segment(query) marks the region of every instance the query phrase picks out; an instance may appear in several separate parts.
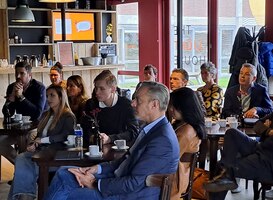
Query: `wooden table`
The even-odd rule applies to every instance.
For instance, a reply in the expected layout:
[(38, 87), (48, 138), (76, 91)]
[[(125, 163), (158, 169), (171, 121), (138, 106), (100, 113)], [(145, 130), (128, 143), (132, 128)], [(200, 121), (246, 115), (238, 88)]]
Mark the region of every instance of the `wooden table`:
[[(211, 179), (213, 178), (215, 174), (215, 170), (217, 162), (217, 156), (218, 144), (220, 137), (224, 137), (226, 130), (230, 129), (228, 128), (230, 127), (220, 128), (221, 127), (217, 124), (210, 128), (206, 128), (207, 132), (207, 135), (210, 142), (209, 146), (210, 156), (209, 154), (210, 159), (209, 168), (210, 173), (210, 177)], [(255, 132), (254, 132), (252, 128), (239, 128), (239, 130), (240, 130), (249, 136), (257, 136)]]
[[(43, 197), (48, 187), (48, 179), (49, 169), (50, 167), (71, 166), (79, 166), (83, 167), (90, 166), (103, 162), (114, 160), (122, 157), (126, 152), (127, 151), (116, 151), (110, 148), (113, 146), (109, 144), (103, 146), (103, 156), (100, 158), (92, 158), (88, 156), (84, 155), (84, 153), (88, 151), (86, 150), (82, 150), (84, 151), (80, 153), (83, 155), (80, 159), (68, 160), (56, 160), (55, 157), (57, 150), (51, 148), (45, 149), (35, 154), (32, 158), (32, 160), (36, 162), (39, 167), (39, 171), (38, 192), (38, 198), (39, 200), (43, 199)], [(67, 151), (71, 151), (76, 149), (70, 148), (72, 149), (66, 149)]]
[(37, 128), (37, 124), (39, 123), (27, 123), (29, 124), (17, 123), (5, 124), (3, 123), (4, 119), (2, 118), (0, 118), (0, 135), (7, 135), (9, 136), (16, 137), (17, 141), (18, 149), (19, 153), (23, 152), (26, 150), (28, 135), (29, 132)]

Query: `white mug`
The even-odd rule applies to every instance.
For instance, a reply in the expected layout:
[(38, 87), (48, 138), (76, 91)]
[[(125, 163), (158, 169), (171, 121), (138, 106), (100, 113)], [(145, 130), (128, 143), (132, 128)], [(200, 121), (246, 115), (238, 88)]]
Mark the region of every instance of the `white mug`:
[(125, 149), (126, 147), (126, 140), (115, 140), (114, 143), (117, 147), (119, 149)]
[(22, 116), (22, 120), (24, 124), (25, 123), (29, 122), (31, 117), (29, 116)]
[(67, 137), (68, 145), (75, 145), (75, 137), (77, 136), (73, 135), (68, 135)]
[(208, 127), (212, 127), (212, 118), (205, 118), (205, 126)]
[(229, 124), (233, 122), (237, 122), (237, 121), (236, 117), (227, 117), (227, 120)]
[(14, 120), (17, 121), (23, 120), (22, 119), (22, 114), (15, 114), (14, 116)]
[(236, 121), (234, 122), (230, 122), (229, 124), (230, 128), (235, 128), (235, 130), (238, 126), (238, 122)]
[(89, 148), (89, 155), (93, 156), (92, 155), (94, 156), (99, 155), (100, 151), (99, 153), (99, 146), (97, 145), (90, 145)]
[(227, 123), (226, 119), (221, 119), (218, 121), (218, 125), (219, 123), (220, 127), (224, 128), (222, 127), (226, 127), (226, 121)]

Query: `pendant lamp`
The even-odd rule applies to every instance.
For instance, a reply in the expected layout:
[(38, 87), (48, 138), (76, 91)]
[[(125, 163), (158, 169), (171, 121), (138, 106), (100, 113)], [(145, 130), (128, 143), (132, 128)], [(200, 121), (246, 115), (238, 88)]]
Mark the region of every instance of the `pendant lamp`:
[(26, 0), (17, 0), (17, 5), (14, 11), (13, 17), (12, 17), (11, 21), (14, 22), (34, 22), (35, 20), (34, 16), (30, 8), (29, 9), (28, 1)]
[(50, 3), (63, 3), (74, 2), (77, 0), (39, 0), (39, 2)]

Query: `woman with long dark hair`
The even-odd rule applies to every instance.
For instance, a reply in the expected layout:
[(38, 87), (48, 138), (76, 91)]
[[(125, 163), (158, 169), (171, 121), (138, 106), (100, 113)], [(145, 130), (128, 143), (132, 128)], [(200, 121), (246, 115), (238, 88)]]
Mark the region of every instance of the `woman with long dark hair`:
[[(172, 116), (174, 122), (173, 125), (175, 129), (179, 143), (180, 147), (180, 157), (186, 152), (194, 153), (199, 151), (199, 146), (201, 142), (206, 136), (206, 132), (204, 122), (204, 115), (202, 111), (201, 106), (197, 97), (195, 93), (192, 89), (185, 87), (172, 91), (170, 98), (169, 109)], [(175, 200), (180, 198), (181, 194), (186, 191), (188, 184), (190, 169), (189, 163), (184, 163), (180, 162), (178, 168), (173, 184), (172, 190), (171, 199)]]

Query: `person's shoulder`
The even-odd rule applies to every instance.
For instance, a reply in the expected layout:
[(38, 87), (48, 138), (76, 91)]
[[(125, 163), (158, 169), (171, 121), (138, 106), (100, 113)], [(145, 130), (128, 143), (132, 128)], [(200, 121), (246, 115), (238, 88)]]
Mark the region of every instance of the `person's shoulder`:
[(212, 88), (214, 89), (221, 90), (223, 89), (217, 84), (213, 84)]
[(236, 86), (233, 86), (227, 89), (226, 92), (227, 93), (233, 93), (238, 91), (240, 87), (239, 85), (234, 85)]
[(122, 105), (125, 104), (126, 105), (131, 104), (131, 100), (130, 100), (127, 98), (123, 96), (118, 95), (118, 103)]
[(45, 86), (42, 82), (38, 81), (35, 79), (31, 79), (31, 85), (35, 87), (42, 88), (43, 88), (44, 90)]
[(267, 88), (265, 86), (258, 83), (254, 83), (253, 85), (253, 89), (267, 90)]

